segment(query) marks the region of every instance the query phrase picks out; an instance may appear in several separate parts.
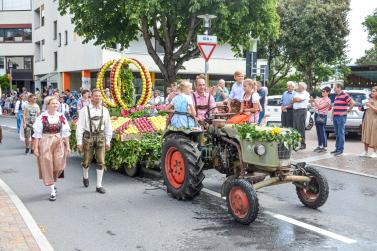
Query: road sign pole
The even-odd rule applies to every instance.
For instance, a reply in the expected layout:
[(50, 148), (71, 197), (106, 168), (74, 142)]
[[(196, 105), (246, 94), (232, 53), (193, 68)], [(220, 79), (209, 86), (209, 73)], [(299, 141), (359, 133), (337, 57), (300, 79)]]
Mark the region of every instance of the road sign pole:
[(208, 72), (209, 68), (209, 64), (208, 61), (205, 61), (205, 75), (206, 83), (208, 84), (209, 83)]

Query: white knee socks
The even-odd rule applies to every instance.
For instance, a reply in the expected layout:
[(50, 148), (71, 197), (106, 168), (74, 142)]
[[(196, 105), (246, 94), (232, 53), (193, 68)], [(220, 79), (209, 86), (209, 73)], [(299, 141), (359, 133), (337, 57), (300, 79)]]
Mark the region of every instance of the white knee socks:
[(86, 179), (88, 179), (89, 172), (89, 168), (84, 168), (83, 166), (83, 177)]
[(50, 191), (51, 195), (56, 196), (55, 188), (55, 184), (51, 185), (50, 186)]
[(98, 188), (102, 187), (102, 181), (104, 170), (102, 169), (103, 170), (98, 170), (97, 168), (97, 186)]

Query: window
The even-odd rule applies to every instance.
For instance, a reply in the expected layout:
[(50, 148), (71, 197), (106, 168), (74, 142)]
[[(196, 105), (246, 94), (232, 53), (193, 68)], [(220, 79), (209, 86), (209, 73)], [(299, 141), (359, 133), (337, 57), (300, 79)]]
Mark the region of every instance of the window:
[(40, 8), (37, 8), (34, 12), (34, 19), (35, 29), (39, 28), (41, 25), (41, 15)]
[(55, 51), (54, 54), (54, 70), (57, 70), (58, 66), (58, 58), (57, 51)]
[(31, 42), (32, 38), (32, 33), (31, 28), (0, 28), (0, 43), (3, 42), (11, 43), (16, 42)]
[(4, 63), (5, 59), (4, 57), (0, 57), (0, 70), (5, 69), (5, 61)]
[(59, 33), (58, 36), (59, 40), (58, 43), (58, 47), (61, 47), (61, 33)]
[(3, 42), (4, 42), (5, 38), (5, 30), (4, 29), (0, 29), (0, 43)]
[(68, 45), (68, 32), (66, 29), (65, 34), (65, 45)]
[(41, 60), (41, 42), (39, 41), (35, 43), (35, 61), (37, 62)]
[(42, 5), (40, 9), (41, 9), (41, 15), (40, 13), (41, 17), (41, 26), (44, 26), (45, 22), (45, 14), (44, 5)]
[(24, 69), (31, 70), (32, 68), (32, 57), (24, 57)]
[(45, 44), (45, 40), (42, 40), (41, 43), (41, 59), (42, 61), (45, 60), (44, 50)]
[(6, 11), (13, 10), (17, 10), (15, 11), (22, 10), (31, 10), (31, 0), (0, 0), (0, 10)]
[(52, 39), (56, 40), (57, 38), (57, 23), (56, 19), (53, 23), (53, 36), (54, 38)]
[(7, 57), (7, 60), (6, 58), (8, 68), (11, 67), (13, 68), (11, 69), (22, 69), (31, 70), (32, 68), (32, 57)]

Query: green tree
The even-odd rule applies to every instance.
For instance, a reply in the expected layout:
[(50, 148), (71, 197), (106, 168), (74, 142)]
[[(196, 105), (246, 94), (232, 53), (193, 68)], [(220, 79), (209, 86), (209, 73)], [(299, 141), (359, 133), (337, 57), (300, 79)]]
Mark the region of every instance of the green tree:
[[(149, 54), (160, 69), (166, 83), (175, 81), (178, 70), (183, 69), (183, 63), (200, 55), (199, 51), (196, 45), (196, 35), (203, 33), (202, 21), (196, 17), (201, 14), (209, 13), (218, 16), (213, 22), (211, 33), (218, 36), (219, 43), (229, 43), (236, 54), (240, 55), (243, 49), (249, 49), (251, 38), (277, 37), (279, 28), (279, 18), (276, 11), (277, 0), (236, 0), (232, 1), (216, 0), (177, 0), (173, 1), (155, 0), (106, 0), (102, 1), (94, 0), (59, 0), (59, 10), (62, 15), (68, 13), (72, 15), (72, 21), (75, 26), (75, 30), (79, 35), (84, 37), (84, 43), (94, 39), (96, 45), (110, 46), (114, 44), (120, 44), (123, 48), (127, 48), (131, 42), (141, 37), (144, 41)], [(154, 48), (154, 40), (164, 48), (163, 58), (157, 54)]]
[(357, 58), (356, 64), (361, 65), (369, 65), (373, 64), (376, 65), (377, 63), (377, 46), (375, 46), (368, 50), (365, 50), (365, 55), (362, 57), (358, 59)]
[(364, 22), (363, 21), (363, 25), (366, 29), (368, 33), (368, 41), (374, 44), (372, 48), (365, 51), (365, 55), (357, 60), (356, 63), (360, 65), (373, 64), (377, 64), (377, 9), (376, 9), (373, 14), (367, 16)]
[(0, 76), (0, 88), (3, 90), (7, 90), (9, 87), (9, 80), (7, 74), (3, 74), (5, 75)]
[(298, 74), (303, 76), (300, 81), (305, 80), (308, 84), (310, 89), (318, 82), (328, 80), (330, 76), (336, 74), (343, 77), (346, 72), (346, 62), (344, 52), (348, 31), (346, 17), (348, 10), (348, 1), (337, 1), (333, 0), (325, 1), (293, 0), (281, 0), (278, 6), (277, 10), (280, 17), (280, 27), (278, 39), (270, 37), (266, 40), (261, 40), (261, 45), (258, 52), (260, 56), (267, 58), (270, 68), (270, 72), (268, 86), (272, 89), (278, 82), (281, 86), (281, 81), (286, 81), (289, 76), (293, 74)]

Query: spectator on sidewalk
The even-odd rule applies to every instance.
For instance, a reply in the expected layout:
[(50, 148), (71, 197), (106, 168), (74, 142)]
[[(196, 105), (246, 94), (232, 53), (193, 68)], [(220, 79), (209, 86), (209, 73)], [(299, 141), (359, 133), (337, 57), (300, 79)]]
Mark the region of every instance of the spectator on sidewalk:
[(264, 87), (260, 81), (257, 81), (256, 84), (257, 91), (259, 95), (260, 99), (260, 107), (261, 109), (259, 113), (258, 125), (261, 125), (264, 115), (265, 117), (265, 112), (267, 96), (267, 87)]
[(298, 89), (293, 98), (293, 128), (297, 130), (300, 133), (301, 137), (301, 150), (306, 149), (306, 145), (305, 140), (306, 139), (305, 132), (305, 124), (307, 112), (307, 108), (309, 103), (310, 96), (308, 92), (306, 91), (307, 87), (306, 83), (302, 82), (301, 81), (298, 85)]
[(243, 99), (244, 93), (243, 80), (244, 82), (244, 75), (242, 71), (235, 71), (234, 76), (235, 81), (232, 87), (229, 95), (228, 104), (228, 111), (231, 112), (235, 113), (239, 113), (241, 107), (241, 103)]
[(39, 170), (39, 178), (43, 180), (44, 185), (50, 187), (50, 194), (49, 201), (56, 201), (56, 193), (55, 184), (58, 178), (63, 178), (64, 171), (66, 164), (66, 158), (70, 152), (69, 138), (70, 134), (70, 128), (67, 120), (64, 115), (58, 112), (57, 111), (60, 102), (53, 96), (45, 98), (45, 104), (47, 108), (47, 111), (43, 112), (36, 120), (33, 126), (34, 134), (33, 133), (34, 142), (33, 147), (34, 153), (37, 158)]
[(218, 82), (217, 86), (215, 86), (214, 91), (214, 98), (217, 105), (224, 105), (225, 102), (227, 102), (229, 94), (229, 90), (228, 89), (225, 85), (225, 81), (224, 79), (220, 79)]
[(310, 101), (311, 105), (315, 108), (315, 113), (314, 117), (316, 129), (317, 134), (318, 144), (317, 148), (314, 149), (314, 152), (327, 152), (327, 137), (325, 127), (327, 120), (327, 116), (328, 112), (331, 108), (331, 101), (328, 96), (331, 90), (330, 87), (324, 87), (322, 90), (322, 96), (319, 100), (315, 100), (311, 97)]
[(27, 98), (26, 95), (22, 94), (21, 94), (19, 99), (17, 100), (15, 104), (15, 108), (14, 112), (17, 118), (17, 132), (20, 133), (20, 130), (22, 121), (23, 107), (26, 103)]
[(281, 98), (281, 111), (282, 109), (281, 117), (282, 127), (288, 128), (292, 128), (293, 126), (293, 98), (295, 94), (295, 83), (292, 81), (288, 81), (287, 84), (287, 91), (284, 92)]
[(164, 104), (164, 98), (160, 96), (160, 91), (156, 90), (153, 92), (153, 96), (149, 102), (150, 105), (159, 105)]
[(81, 93), (82, 95), (81, 97), (78, 101), (77, 107), (77, 111), (79, 111), (84, 107), (89, 105), (90, 103), (91, 105), (91, 101), (89, 97), (90, 97), (90, 91), (86, 89), (83, 89)]
[(336, 156), (342, 155), (344, 150), (345, 136), (345, 126), (347, 118), (347, 115), (352, 109), (355, 104), (350, 95), (349, 95), (342, 90), (343, 85), (337, 82), (334, 89), (336, 95), (334, 100), (333, 111), (333, 118), (334, 130), (336, 138), (336, 149), (330, 152)]
[(364, 152), (359, 156), (368, 156), (368, 148), (373, 148), (373, 152), (370, 156), (370, 157), (375, 158), (377, 158), (377, 86), (373, 87), (371, 92), (371, 96), (368, 102), (366, 103), (367, 109), (365, 112), (365, 117), (363, 121), (362, 128), (362, 141), (364, 144)]

